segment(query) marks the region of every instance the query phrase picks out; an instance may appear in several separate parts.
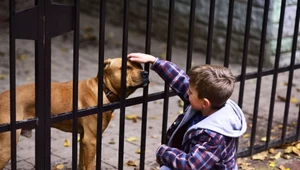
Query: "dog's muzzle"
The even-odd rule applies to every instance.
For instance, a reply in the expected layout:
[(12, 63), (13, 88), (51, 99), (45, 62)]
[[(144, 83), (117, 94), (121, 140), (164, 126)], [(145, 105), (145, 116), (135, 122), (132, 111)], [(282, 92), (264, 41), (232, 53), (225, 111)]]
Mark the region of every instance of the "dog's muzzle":
[(142, 83), (139, 85), (135, 86), (131, 86), (128, 88), (139, 88), (144, 87), (148, 85), (150, 81), (149, 80), (149, 73), (146, 71), (141, 71), (140, 74), (142, 79)]

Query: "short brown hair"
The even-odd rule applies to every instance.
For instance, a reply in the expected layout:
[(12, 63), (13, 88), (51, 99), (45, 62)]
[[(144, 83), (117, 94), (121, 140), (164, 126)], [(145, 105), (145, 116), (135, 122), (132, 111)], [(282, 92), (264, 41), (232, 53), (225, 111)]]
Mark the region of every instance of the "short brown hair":
[(195, 66), (191, 68), (188, 72), (188, 74), (190, 78), (190, 86), (193, 86), (198, 93), (198, 97), (199, 99), (203, 98), (207, 98), (211, 103), (213, 108), (214, 107), (220, 107), (225, 104), (225, 102), (229, 99), (232, 94), (234, 89), (235, 79), (230, 69), (222, 66), (212, 65), (203, 65), (199, 66)]

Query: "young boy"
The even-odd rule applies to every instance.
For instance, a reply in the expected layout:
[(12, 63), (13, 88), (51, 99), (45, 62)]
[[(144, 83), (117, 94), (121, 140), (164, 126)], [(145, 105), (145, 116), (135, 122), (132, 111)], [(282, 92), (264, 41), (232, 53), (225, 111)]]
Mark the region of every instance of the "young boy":
[(140, 53), (132, 53), (128, 55), (128, 60), (143, 63), (152, 63), (151, 69), (158, 73), (170, 86), (188, 105), (184, 113), (178, 116), (174, 122), (169, 128), (167, 134), (167, 145), (163, 144), (157, 149), (156, 158), (162, 169), (199, 169), (203, 170), (210, 169), (238, 169), (236, 161), (236, 139), (246, 131), (246, 122), (242, 111), (239, 106), (229, 99), (234, 89), (235, 79), (230, 70), (226, 67), (209, 65), (197, 66), (193, 67), (187, 74), (173, 63), (156, 58), (151, 55)]

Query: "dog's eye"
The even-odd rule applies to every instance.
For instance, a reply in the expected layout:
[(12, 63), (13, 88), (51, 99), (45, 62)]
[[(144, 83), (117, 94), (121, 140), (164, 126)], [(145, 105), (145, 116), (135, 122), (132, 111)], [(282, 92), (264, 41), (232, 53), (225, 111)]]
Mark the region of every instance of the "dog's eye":
[(131, 70), (132, 68), (132, 66), (127, 66), (127, 69)]

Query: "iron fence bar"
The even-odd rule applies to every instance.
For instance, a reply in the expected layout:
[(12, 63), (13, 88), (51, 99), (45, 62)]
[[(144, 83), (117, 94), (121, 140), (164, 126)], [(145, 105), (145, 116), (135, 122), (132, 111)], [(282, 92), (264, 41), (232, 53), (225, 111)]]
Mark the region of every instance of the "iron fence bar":
[[(262, 144), (258, 144), (254, 146), (253, 151), (254, 151), (253, 154), (260, 153), (258, 152), (265, 151), (265, 148), (266, 144), (264, 143)], [(237, 157), (243, 157), (251, 155), (250, 154), (250, 152), (251, 150), (247, 148), (243, 150), (238, 152)], [(272, 141), (271, 141), (269, 145), (271, 146), (269, 147), (276, 147), (281, 145), (281, 139), (276, 139)], [(296, 135), (290, 135), (286, 137), (286, 141), (287, 143), (290, 142), (296, 141), (297, 137)]]
[(74, 37), (73, 42), (73, 91), (72, 89), (73, 97), (72, 101), (73, 106), (72, 111), (73, 109), (72, 120), (72, 168), (73, 170), (77, 170), (78, 144), (78, 84), (79, 64), (79, 29), (80, 19), (79, 15), (80, 7), (80, 0), (75, 0), (74, 3), (74, 10), (73, 15), (75, 16), (73, 19), (74, 26), (73, 37)]
[[(148, 105), (148, 99), (149, 87), (147, 84), (147, 86), (143, 88), (143, 95), (142, 114), (142, 119), (141, 132), (141, 136), (140, 151), (141, 149), (140, 156), (140, 169), (143, 170), (145, 169), (145, 158), (146, 144), (147, 124), (147, 119), (148, 111), (147, 113)], [(152, 11), (153, 1), (151, 0), (147, 0), (147, 4), (146, 30), (145, 49), (145, 53), (148, 54), (150, 54), (151, 50), (151, 39), (152, 15)], [(149, 63), (146, 63), (145, 66), (144, 70), (145, 70), (149, 73), (150, 66)]]
[(274, 111), (275, 99), (277, 86), (278, 74), (279, 64), (280, 60), (281, 48), (282, 37), (284, 20), (286, 3), (286, 0), (282, 0), (281, 5), (280, 16), (279, 21), (279, 25), (277, 37), (277, 42), (275, 58), (274, 69), (272, 85), (269, 110), (268, 121), (267, 133), (266, 136), (267, 136), (266, 143), (266, 148), (269, 148), (270, 139), (271, 135), (272, 126)]
[(292, 86), (293, 82), (294, 70), (295, 61), (297, 48), (298, 35), (299, 27), (300, 9), (300, 3), (298, 0), (295, 21), (294, 31), (292, 47), (291, 55), (290, 68), (289, 72), (288, 85), (287, 89), (286, 96), (285, 106), (283, 124), (281, 140), (282, 138), (282, 144), (286, 142), (285, 141), (287, 125), (289, 110), (291, 94)]
[(187, 54), (186, 67), (186, 71), (188, 71), (191, 67), (192, 62), (193, 46), (193, 40), (194, 32), (195, 18), (196, 4), (196, 0), (191, 0), (190, 4), (190, 8), (189, 23), (188, 39)]
[(247, 10), (246, 23), (245, 32), (243, 48), (242, 66), (240, 77), (241, 77), (240, 81), (240, 85), (238, 101), (238, 105), (242, 108), (243, 104), (244, 88), (245, 84), (245, 77), (246, 73), (247, 61), (248, 48), (249, 38), (251, 22), (252, 6), (252, 0), (248, 0), (247, 6)]
[(124, 135), (125, 129), (125, 113), (126, 107), (125, 109), (126, 82), (127, 59), (128, 47), (128, 12), (129, 2), (128, 0), (124, 0), (123, 3), (124, 3), (123, 10), (124, 10), (123, 15), (123, 28), (122, 47), (122, 66), (121, 73), (122, 71), (121, 82), (121, 88), (120, 107), (120, 114), (119, 133), (119, 154), (118, 169), (121, 170), (123, 169), (124, 155), (124, 141), (125, 133)]
[[(255, 136), (256, 132), (257, 123), (258, 113), (259, 102), (261, 89), (261, 81), (262, 77), (261, 72), (262, 74), (263, 63), (265, 56), (265, 52), (266, 36), (268, 20), (269, 8), (270, 4), (270, 0), (266, 0), (264, 5), (263, 22), (262, 30), (261, 34), (261, 38), (259, 54), (259, 58), (257, 74), (256, 90), (255, 94), (254, 107), (253, 113), (252, 124), (251, 136)], [(253, 153), (253, 147), (255, 142), (255, 138), (251, 138), (250, 144), (250, 148), (252, 148), (251, 152), (250, 150), (251, 156)]]
[[(166, 60), (171, 61), (172, 49), (173, 32), (174, 22), (174, 10), (175, 2), (174, 0), (170, 0), (169, 3), (168, 22), (167, 48), (166, 55)], [(169, 90), (170, 92), (169, 86), (166, 82), (164, 85), (164, 95), (163, 102), (164, 100), (163, 107), (162, 133), (161, 142), (163, 145), (166, 141), (166, 134), (167, 128), (168, 114), (169, 96), (168, 97)]]
[(225, 67), (229, 67), (229, 60), (230, 54), (231, 40), (232, 24), (233, 18), (234, 2), (234, 0), (230, 0), (229, 2), (228, 17), (227, 24), (226, 41), (225, 48), (224, 65)]
[(214, 22), (215, 5), (215, 0), (210, 0), (210, 7), (209, 18), (208, 35), (207, 42), (206, 59), (206, 64), (211, 64), (212, 47), (213, 34)]
[[(46, 145), (51, 143), (49, 143), (50, 130), (47, 120), (46, 116), (50, 116), (50, 102), (48, 98), (50, 97), (50, 86), (46, 79), (50, 79), (49, 74), (50, 74), (49, 67), (46, 67), (46, 59), (50, 55), (46, 53), (51, 51), (45, 48), (50, 45), (49, 38), (46, 31), (47, 27), (45, 23), (47, 14), (46, 10), (47, 2), (43, 0), (37, 0), (38, 14), (38, 38), (35, 44), (36, 55), (35, 58), (36, 63), (35, 68), (35, 74), (36, 79), (35, 81), (36, 87), (35, 91), (36, 99), (36, 116), (38, 117), (35, 140), (36, 140), (35, 157), (35, 161), (36, 169), (50, 169), (50, 145)], [(51, 59), (48, 63), (50, 64)]]
[(15, 2), (14, 0), (10, 0), (9, 7), (9, 17), (10, 15), (9, 22), (9, 44), (10, 42), (9, 50), (9, 54), (10, 58), (9, 62), (10, 68), (10, 95), (10, 121), (11, 127), (10, 131), (11, 137), (11, 141), (10, 139), (11, 145), (10, 147), (11, 151), (11, 168), (12, 170), (16, 170), (17, 169), (16, 160), (17, 151), (16, 146), (16, 60), (16, 48), (16, 44), (15, 39), (13, 35), (12, 26), (13, 19), (12, 19), (15, 14)]
[(102, 149), (102, 122), (103, 114), (102, 116), (103, 110), (103, 90), (104, 82), (103, 84), (104, 70), (104, 57), (105, 47), (104, 49), (105, 43), (105, 24), (106, 4), (106, 0), (101, 0), (99, 4), (99, 45), (98, 50), (99, 48), (98, 55), (98, 100), (97, 107), (98, 105), (97, 116), (97, 135), (96, 156), (96, 169), (99, 170), (101, 169)]

